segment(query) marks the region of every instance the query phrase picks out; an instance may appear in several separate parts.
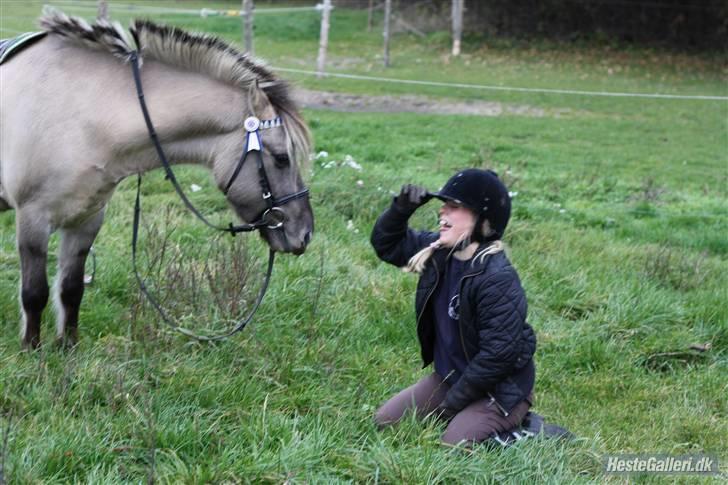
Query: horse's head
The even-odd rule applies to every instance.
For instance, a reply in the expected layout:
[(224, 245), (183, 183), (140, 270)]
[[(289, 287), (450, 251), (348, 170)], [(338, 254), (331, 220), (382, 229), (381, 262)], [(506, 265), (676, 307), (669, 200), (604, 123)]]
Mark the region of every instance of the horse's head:
[[(247, 120), (236, 134), (235, 146), (228, 147), (215, 164), (215, 178), (239, 217), (249, 223), (266, 223), (260, 225), (261, 235), (273, 250), (301, 255), (310, 241), (313, 232), (314, 218), (307, 191), (300, 174), (300, 167), (307, 163), (310, 149), (310, 135), (308, 129), (286, 93), (276, 91), (287, 89), (283, 83), (277, 83), (264, 91), (256, 86), (247, 113), (240, 118)], [(254, 125), (256, 119), (260, 122), (259, 126)], [(260, 150), (255, 150), (258, 141)]]

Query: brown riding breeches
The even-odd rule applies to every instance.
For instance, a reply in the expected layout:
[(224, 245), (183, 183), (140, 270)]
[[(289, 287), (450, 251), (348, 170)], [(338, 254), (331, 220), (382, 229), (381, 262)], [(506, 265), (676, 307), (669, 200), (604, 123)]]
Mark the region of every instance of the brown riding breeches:
[[(471, 444), (481, 442), (487, 439), (494, 433), (514, 428), (520, 424), (531, 406), (529, 400), (525, 400), (515, 406), (511, 411), (508, 416), (504, 416), (495, 403), (489, 398), (485, 398), (472, 403), (459, 412), (449, 423), (442, 437), (442, 441), (449, 444), (457, 444), (464, 441)], [(432, 373), (411, 386), (398, 393), (381, 406), (375, 416), (375, 423), (381, 428), (398, 422), (408, 410), (413, 410), (419, 418), (423, 418), (433, 412), (444, 399), (449, 387), (438, 374)]]

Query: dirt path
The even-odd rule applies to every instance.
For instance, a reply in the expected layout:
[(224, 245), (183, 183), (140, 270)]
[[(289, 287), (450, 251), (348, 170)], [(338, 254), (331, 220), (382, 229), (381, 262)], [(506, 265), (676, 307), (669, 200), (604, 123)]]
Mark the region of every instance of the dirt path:
[(448, 101), (422, 96), (409, 95), (393, 96), (370, 96), (300, 89), (295, 89), (294, 96), (304, 108), (349, 112), (376, 112), (391, 113), (402, 112), (449, 115), (469, 115), (495, 117), (503, 115), (534, 117), (552, 116), (556, 117), (565, 116), (574, 112), (568, 109), (545, 109), (522, 105), (507, 104), (496, 102), (474, 101)]

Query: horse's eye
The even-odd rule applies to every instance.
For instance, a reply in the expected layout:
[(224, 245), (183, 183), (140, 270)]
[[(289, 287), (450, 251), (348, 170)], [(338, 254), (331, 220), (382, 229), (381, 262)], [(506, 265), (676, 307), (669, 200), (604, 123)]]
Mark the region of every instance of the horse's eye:
[(288, 155), (289, 154), (285, 153), (275, 154), (274, 152), (273, 156), (277, 165), (282, 166), (287, 166), (290, 164), (290, 160)]

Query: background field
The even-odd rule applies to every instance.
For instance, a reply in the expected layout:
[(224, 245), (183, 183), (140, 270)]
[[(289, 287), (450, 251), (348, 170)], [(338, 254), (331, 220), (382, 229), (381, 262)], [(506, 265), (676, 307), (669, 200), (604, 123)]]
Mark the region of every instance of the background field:
[[(621, 98), (472, 90), (286, 76), (305, 88), (373, 95), (419, 94), (442, 101), (482, 100), (541, 110), (538, 115), (453, 116), (305, 111), (321, 154), (305, 170), (316, 214), (316, 234), (308, 252), (300, 258), (279, 257), (269, 293), (252, 326), (238, 336), (217, 345), (200, 345), (169, 331), (141, 306), (129, 259), (134, 181), (122, 182), (109, 207), (107, 221), (95, 245), (98, 261), (96, 282), (87, 289), (82, 312), (80, 347), (69, 353), (53, 348), (52, 312), (47, 312), (42, 351), (21, 353), (18, 336), (18, 259), (14, 248), (14, 214), (0, 213), (0, 463), (9, 482), (138, 482), (153, 477), (162, 482), (371, 482), (375, 483), (602, 482), (601, 455), (620, 452), (713, 453), (728, 461), (728, 351), (728, 227), (728, 101)], [(367, 242), (373, 222), (403, 182), (439, 187), (456, 169), (471, 166), (495, 168), (514, 193), (514, 214), (506, 239), (530, 300), (529, 319), (538, 335), (536, 410), (580, 437), (572, 443), (530, 442), (497, 453), (480, 448), (468, 453), (439, 445), (440, 424), (409, 421), (394, 429), (377, 433), (370, 418), (380, 402), (421, 376), (412, 304), (416, 279), (379, 262)], [(366, 13), (338, 9), (333, 12), (329, 67), (333, 71), (410, 79), (536, 88), (728, 96), (728, 74), (724, 54), (689, 55), (607, 44), (572, 45), (495, 41), (466, 43), (462, 58), (449, 58), (447, 35), (395, 36), (390, 70), (381, 68), (380, 32), (366, 33)], [(286, 16), (260, 15), (256, 18), (256, 53), (277, 67), (313, 69), (318, 39), (318, 14), (302, 13)], [(151, 173), (144, 181), (146, 223), (176, 226), (172, 243), (193, 251), (208, 246), (210, 234), (187, 214), (160, 173)], [(202, 186), (193, 199), (222, 222), (232, 216), (204, 170), (188, 169), (181, 172), (183, 183)], [(0, 0), (0, 35), (31, 29), (42, 3)], [(238, 19), (209, 19), (165, 13), (150, 17), (240, 41)], [(437, 207), (433, 203), (416, 214), (413, 225), (434, 227)], [(166, 7), (211, 7), (207, 2), (143, 2)], [(125, 23), (130, 14), (113, 10), (112, 15)], [(258, 252), (262, 246), (254, 235), (247, 243)], [(361, 166), (360, 171), (343, 162), (349, 156)], [(66, 10), (92, 16), (93, 10)], [(656, 477), (632, 477), (647, 483)]]

